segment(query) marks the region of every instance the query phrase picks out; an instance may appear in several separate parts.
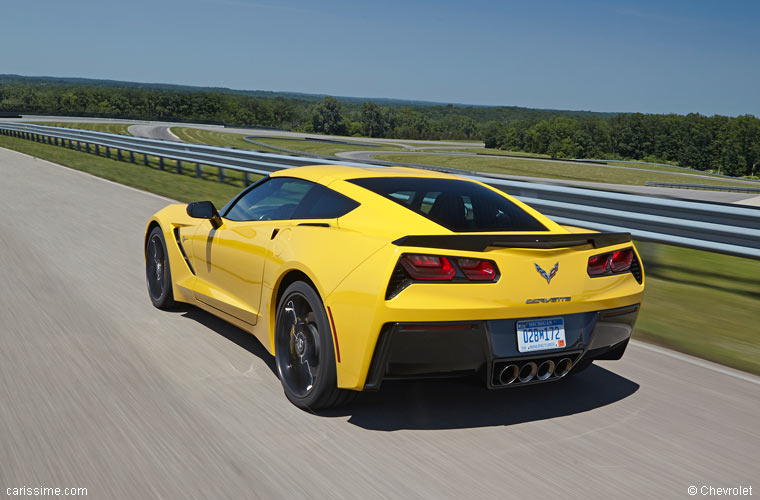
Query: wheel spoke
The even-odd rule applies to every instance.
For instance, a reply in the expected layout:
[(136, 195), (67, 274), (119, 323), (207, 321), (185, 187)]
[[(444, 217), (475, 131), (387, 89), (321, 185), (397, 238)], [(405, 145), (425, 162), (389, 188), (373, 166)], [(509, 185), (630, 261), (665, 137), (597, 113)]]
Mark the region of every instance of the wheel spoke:
[(283, 381), (297, 397), (304, 397), (312, 390), (318, 376), (319, 368), (319, 333), (316, 321), (316, 316), (308, 300), (299, 293), (295, 293), (287, 299), (284, 304), (277, 329), (277, 341), (276, 352)]

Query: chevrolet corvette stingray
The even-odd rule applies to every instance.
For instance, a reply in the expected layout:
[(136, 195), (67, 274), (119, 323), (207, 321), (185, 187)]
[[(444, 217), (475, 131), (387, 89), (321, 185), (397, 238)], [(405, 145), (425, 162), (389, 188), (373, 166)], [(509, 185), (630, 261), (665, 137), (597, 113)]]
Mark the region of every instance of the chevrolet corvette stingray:
[(310, 166), (280, 170), (248, 187), (219, 210), (209, 201), (170, 205), (149, 218), (144, 241), (148, 293), (155, 307), (167, 310), (179, 302), (195, 305), (255, 335), (273, 356), (286, 397), (298, 407), (313, 410), (343, 404), (360, 390), (377, 390), (385, 379), (480, 374), (488, 388), (503, 388), (555, 381), (580, 371), (599, 359), (619, 359), (626, 349), (640, 306), (645, 281), (640, 258), (627, 233), (600, 233), (562, 226), (494, 187), (469, 179), (431, 171), (394, 167)]

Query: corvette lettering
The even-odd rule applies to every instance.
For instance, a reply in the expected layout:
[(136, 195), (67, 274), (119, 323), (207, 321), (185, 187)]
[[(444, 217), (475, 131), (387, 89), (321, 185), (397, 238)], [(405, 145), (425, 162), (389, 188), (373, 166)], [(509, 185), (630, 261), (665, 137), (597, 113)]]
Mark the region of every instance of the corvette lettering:
[(527, 299), (525, 304), (546, 303), (567, 302), (571, 302), (571, 297), (554, 297), (550, 298), (541, 298)]

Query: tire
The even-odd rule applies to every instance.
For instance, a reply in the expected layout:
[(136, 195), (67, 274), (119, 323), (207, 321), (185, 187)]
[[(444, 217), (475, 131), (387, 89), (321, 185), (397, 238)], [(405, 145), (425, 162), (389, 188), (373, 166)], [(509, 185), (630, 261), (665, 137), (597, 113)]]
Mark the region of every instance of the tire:
[(149, 234), (145, 257), (146, 263), (146, 280), (150, 299), (155, 307), (164, 310), (172, 309), (176, 304), (173, 296), (173, 292), (170, 268), (164, 236), (160, 227), (155, 227)]
[(294, 405), (302, 409), (313, 411), (334, 407), (345, 403), (356, 395), (356, 391), (344, 390), (337, 387), (336, 363), (332, 332), (323, 303), (315, 290), (307, 283), (298, 281), (287, 287), (278, 305), (275, 323), (275, 355), (278, 374), (286, 396)]

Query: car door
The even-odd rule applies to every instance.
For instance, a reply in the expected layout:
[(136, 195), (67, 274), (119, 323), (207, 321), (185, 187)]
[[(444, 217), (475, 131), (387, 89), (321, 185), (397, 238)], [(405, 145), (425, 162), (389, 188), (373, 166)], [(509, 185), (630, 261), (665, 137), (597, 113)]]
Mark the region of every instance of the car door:
[(215, 229), (206, 221), (200, 225), (193, 238), (193, 265), (197, 274), (196, 299), (250, 324), (256, 324), (259, 313), (264, 266), (275, 231), (290, 224), (291, 214), (314, 184), (295, 178), (275, 177), (255, 186), (241, 196), (222, 213), (222, 225)]

